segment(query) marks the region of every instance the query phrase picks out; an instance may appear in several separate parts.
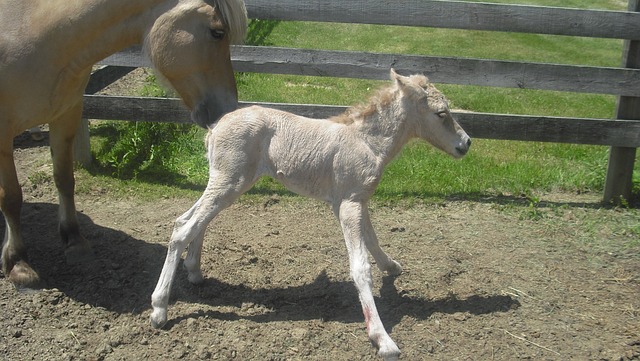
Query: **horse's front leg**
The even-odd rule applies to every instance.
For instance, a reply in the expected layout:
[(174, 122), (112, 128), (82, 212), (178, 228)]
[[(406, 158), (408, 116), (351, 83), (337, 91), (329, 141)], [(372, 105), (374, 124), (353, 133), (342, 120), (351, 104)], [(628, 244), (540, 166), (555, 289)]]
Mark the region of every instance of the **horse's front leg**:
[(50, 123), (50, 144), (53, 163), (53, 174), (59, 197), (59, 229), (61, 238), (65, 247), (65, 255), (68, 264), (74, 264), (91, 257), (92, 253), (90, 244), (80, 233), (74, 198), (74, 189), (75, 185), (73, 157), (73, 141), (81, 120), (82, 108), (82, 103), (80, 103)]
[(6, 226), (2, 250), (2, 269), (5, 276), (14, 284), (18, 287), (36, 288), (40, 286), (40, 279), (38, 275), (27, 262), (27, 253), (26, 248), (23, 242), (21, 233), (20, 216), (23, 198), (21, 189), (18, 180), (13, 155), (13, 140), (8, 131), (0, 137), (0, 208), (4, 216)]
[(365, 241), (367, 222), (368, 218), (366, 204), (350, 201), (343, 201), (340, 205), (334, 206), (334, 210), (340, 221), (349, 255), (350, 269), (351, 276), (357, 289), (364, 315), (369, 338), (378, 350), (378, 354), (386, 361), (397, 360), (401, 351), (387, 333), (380, 318), (373, 298), (372, 289), (373, 285), (370, 266)]

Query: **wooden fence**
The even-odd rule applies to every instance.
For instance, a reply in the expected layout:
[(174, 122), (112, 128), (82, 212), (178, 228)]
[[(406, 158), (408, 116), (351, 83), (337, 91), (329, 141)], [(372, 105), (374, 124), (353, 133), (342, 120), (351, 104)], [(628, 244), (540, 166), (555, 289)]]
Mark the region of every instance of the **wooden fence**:
[[(456, 112), (457, 118), (470, 135), (477, 138), (603, 145), (611, 147), (604, 197), (606, 201), (630, 197), (636, 148), (640, 145), (640, 15), (639, 0), (630, 0), (628, 11), (585, 10), (534, 6), (475, 3), (459, 1), (397, 0), (390, 2), (386, 0), (245, 0), (250, 19), (297, 21), (313, 21), (430, 27), (513, 32), (619, 39), (625, 40), (622, 65), (616, 68), (579, 65), (570, 65), (469, 58), (283, 48), (263, 46), (236, 46), (231, 50), (234, 71), (373, 79), (387, 79), (389, 68), (393, 67), (401, 74), (425, 72), (434, 83), (441, 83), (617, 95), (619, 99), (616, 114), (610, 119), (599, 119)], [(145, 121), (189, 122), (189, 114), (178, 99), (89, 95), (135, 67), (147, 67), (151, 65), (138, 48), (131, 48), (107, 58), (100, 63), (106, 66), (93, 76), (84, 101), (84, 117), (94, 119), (111, 119)], [(326, 117), (342, 111), (345, 107), (308, 104), (296, 104), (293, 98), (291, 104), (270, 103), (265, 105), (313, 117)]]

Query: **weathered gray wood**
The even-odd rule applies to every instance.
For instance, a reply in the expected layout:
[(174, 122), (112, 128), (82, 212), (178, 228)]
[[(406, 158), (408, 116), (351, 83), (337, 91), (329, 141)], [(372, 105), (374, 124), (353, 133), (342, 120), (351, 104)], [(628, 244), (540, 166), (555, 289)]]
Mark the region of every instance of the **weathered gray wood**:
[(186, 123), (191, 122), (189, 112), (185, 107), (180, 99), (172, 98), (138, 97), (109, 96), (99, 95), (84, 95), (84, 102), (83, 117), (90, 119), (99, 119), (154, 122), (163, 122)]
[(132, 67), (152, 67), (152, 63), (144, 53), (141, 46), (137, 45), (126, 49), (119, 52), (115, 54), (113, 54), (98, 62), (98, 64), (103, 65), (115, 66)]
[[(612, 147), (610, 150), (608, 166), (603, 199), (607, 202), (620, 202), (620, 198), (630, 200), (633, 183), (633, 171), (636, 154), (636, 146), (629, 147)], [(633, 119), (640, 120), (640, 96), (631, 97), (623, 96), (619, 98), (617, 109), (617, 119)], [(625, 41), (623, 57), (623, 66), (630, 68), (640, 69), (640, 41)], [(640, 13), (640, 1), (636, 0), (629, 0), (629, 11), (634, 11)]]
[(640, 96), (640, 70), (632, 69), (506, 61), (444, 57), (320, 50), (310, 49), (298, 49), (271, 47), (238, 46), (232, 49), (233, 66), (236, 71), (283, 74), (356, 78), (385, 80), (389, 78), (389, 70), (392, 66), (401, 74), (423, 73), (429, 76), (430, 80), (437, 83), (489, 86), (511, 88), (536, 89), (635, 96)]
[(615, 146), (610, 148), (603, 198), (603, 202), (611, 202), (616, 204), (620, 204), (625, 200), (629, 200), (631, 196), (631, 192), (633, 187), (633, 171), (636, 155), (636, 148), (632, 147), (621, 147)]
[[(640, 146), (640, 120), (620, 121), (596, 119), (505, 115), (497, 114), (453, 112), (468, 133), (474, 137), (495, 139), (537, 141), (580, 144), (611, 145), (630, 147)], [(189, 113), (184, 107), (179, 99), (155, 98), (139, 98), (108, 96), (94, 96), (86, 95), (84, 116), (88, 118), (128, 120), (133, 121), (170, 122), (191, 123)], [(242, 102), (241, 107), (255, 104), (279, 109), (314, 118), (325, 118), (336, 115), (345, 110), (345, 106)]]
[(87, 118), (83, 118), (80, 123), (74, 139), (73, 150), (73, 156), (74, 162), (82, 166), (83, 167), (87, 167), (91, 164), (92, 160), (90, 145), (90, 140), (89, 123)]
[[(372, 79), (384, 80), (388, 78), (389, 69), (393, 67), (401, 74), (425, 73), (435, 83), (489, 86), (511, 88), (536, 89), (631, 96), (640, 96), (640, 70), (634, 69), (572, 65), (567, 65), (445, 57), (321, 50), (247, 46), (236, 46), (231, 49), (234, 71), (264, 73)], [(138, 49), (129, 49), (124, 53), (118, 53), (104, 60), (101, 64), (117, 65), (130, 64), (144, 64), (143, 57)]]
[(85, 89), (85, 94), (94, 94), (105, 88), (119, 79), (128, 74), (132, 71), (136, 69), (136, 67), (126, 66), (104, 66), (92, 72), (91, 76), (87, 85)]
[(550, 7), (463, 2), (459, 1), (389, 0), (353, 0), (349, 1), (331, 0), (245, 0), (250, 18), (282, 20), (317, 21), (330, 22), (397, 25), (516, 32), (624, 39), (640, 40), (640, 15), (628, 12), (573, 9)]
[(558, 117), (528, 116), (476, 113), (460, 113), (456, 115), (463, 128), (471, 135), (478, 138), (527, 141), (534, 141), (577, 144), (612, 145), (636, 146), (640, 145), (640, 121), (619, 121), (603, 119), (572, 118)]
[[(135, 69), (134, 67), (104, 66), (92, 72), (84, 94), (93, 94), (103, 89), (117, 80)], [(74, 161), (84, 167), (90, 166), (92, 159), (91, 154), (89, 124), (88, 119), (83, 118), (75, 135), (73, 149), (73, 155)]]

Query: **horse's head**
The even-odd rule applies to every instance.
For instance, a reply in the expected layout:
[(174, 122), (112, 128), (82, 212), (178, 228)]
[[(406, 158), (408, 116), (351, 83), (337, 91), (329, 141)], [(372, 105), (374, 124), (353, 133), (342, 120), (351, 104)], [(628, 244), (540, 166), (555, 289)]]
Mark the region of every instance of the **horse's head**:
[(432, 85), (424, 75), (414, 75), (407, 77), (399, 75), (391, 68), (391, 78), (402, 93), (404, 110), (409, 122), (415, 126), (415, 136), (424, 139), (439, 149), (456, 158), (464, 156), (468, 151), (471, 144), (470, 138), (450, 113), (447, 100), (443, 94)]
[(206, 127), (214, 122), (222, 115), (237, 108), (238, 102), (236, 85), (230, 59), (230, 44), (243, 42), (247, 27), (247, 15), (243, 0), (180, 0), (172, 8), (160, 15), (149, 30), (145, 40), (145, 47), (154, 66), (179, 94), (185, 103), (192, 111), (192, 120), (202, 127)]

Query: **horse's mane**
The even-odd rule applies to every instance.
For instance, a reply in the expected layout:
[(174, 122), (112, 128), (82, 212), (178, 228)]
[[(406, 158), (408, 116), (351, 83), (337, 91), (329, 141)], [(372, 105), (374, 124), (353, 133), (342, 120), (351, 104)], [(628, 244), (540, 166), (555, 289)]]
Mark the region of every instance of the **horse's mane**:
[(374, 95), (370, 97), (368, 102), (349, 107), (346, 111), (339, 115), (329, 118), (331, 121), (348, 125), (358, 121), (362, 122), (371, 115), (375, 113), (379, 107), (386, 107), (393, 99), (393, 94), (396, 88), (395, 84), (391, 84), (379, 88)]
[(230, 34), (230, 39), (232, 44), (242, 44), (244, 41), (246, 36), (248, 25), (247, 11), (243, 0), (213, 0), (214, 6), (218, 10), (219, 10), (224, 21), (229, 28)]

